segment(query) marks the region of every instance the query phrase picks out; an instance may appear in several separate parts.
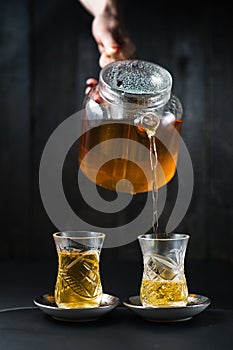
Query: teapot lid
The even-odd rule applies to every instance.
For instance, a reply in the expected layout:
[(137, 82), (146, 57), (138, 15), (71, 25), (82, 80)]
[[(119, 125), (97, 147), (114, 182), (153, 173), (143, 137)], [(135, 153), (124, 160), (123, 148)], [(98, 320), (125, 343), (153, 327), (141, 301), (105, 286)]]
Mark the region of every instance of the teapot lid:
[(121, 60), (119, 61), (115, 61), (107, 65), (101, 70), (99, 80), (99, 92), (102, 98), (113, 104), (125, 103), (137, 105), (139, 107), (160, 107), (167, 103), (170, 98), (171, 93), (172, 81), (171, 75), (167, 70), (160, 66), (151, 62), (139, 60)]

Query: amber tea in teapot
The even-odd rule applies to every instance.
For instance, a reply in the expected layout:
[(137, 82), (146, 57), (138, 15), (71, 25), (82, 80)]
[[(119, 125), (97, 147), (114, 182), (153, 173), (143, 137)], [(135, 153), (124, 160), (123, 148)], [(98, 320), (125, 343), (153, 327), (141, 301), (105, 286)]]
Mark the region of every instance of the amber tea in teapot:
[[(156, 188), (160, 188), (170, 181), (175, 174), (179, 145), (179, 141), (182, 123), (182, 107), (178, 99), (171, 93), (172, 79), (170, 73), (163, 68), (153, 63), (139, 60), (125, 60), (111, 63), (101, 70), (97, 90), (101, 97), (101, 102), (95, 102), (94, 95), (91, 91), (86, 99), (84, 107), (83, 126), (83, 134), (80, 141), (79, 156), (80, 168), (87, 178), (98, 185), (107, 189), (116, 190), (117, 183), (124, 178), (132, 184), (129, 188), (126, 182), (120, 187), (120, 191), (125, 192), (139, 193), (153, 190), (154, 183), (156, 178)], [(151, 171), (151, 155), (156, 159), (155, 172)], [(110, 140), (118, 140), (111, 146)]]

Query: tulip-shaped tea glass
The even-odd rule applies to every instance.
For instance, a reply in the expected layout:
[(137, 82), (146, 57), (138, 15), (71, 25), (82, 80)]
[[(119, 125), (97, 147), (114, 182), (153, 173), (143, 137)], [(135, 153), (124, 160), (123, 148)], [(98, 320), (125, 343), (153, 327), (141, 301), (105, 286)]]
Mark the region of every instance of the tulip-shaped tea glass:
[(179, 307), (187, 305), (188, 294), (188, 290), (184, 270), (184, 260), (189, 236), (185, 234), (174, 234), (165, 234), (157, 237), (153, 234), (145, 234), (138, 237), (143, 256), (144, 267), (140, 293), (141, 304), (145, 307)]
[(55, 300), (58, 307), (67, 308), (87, 308), (98, 307), (101, 301), (103, 292), (100, 278), (99, 259), (101, 250), (105, 236), (103, 233), (84, 231), (67, 231), (53, 234), (54, 239), (58, 255), (58, 271), (55, 289)]

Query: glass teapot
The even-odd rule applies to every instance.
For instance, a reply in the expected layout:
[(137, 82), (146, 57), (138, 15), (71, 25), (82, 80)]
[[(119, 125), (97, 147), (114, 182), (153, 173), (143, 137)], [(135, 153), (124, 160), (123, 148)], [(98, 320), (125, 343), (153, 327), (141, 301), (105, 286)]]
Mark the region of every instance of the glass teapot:
[(91, 90), (85, 99), (82, 125), (83, 131), (80, 142), (79, 153), (79, 160), (80, 168), (87, 178), (98, 185), (107, 189), (135, 194), (152, 190), (156, 179), (156, 188), (160, 188), (170, 181), (175, 174), (182, 120), (182, 107), (178, 98), (171, 94), (172, 78), (169, 72), (162, 67), (151, 62), (139, 60), (123, 60), (110, 63), (100, 71), (99, 84)]

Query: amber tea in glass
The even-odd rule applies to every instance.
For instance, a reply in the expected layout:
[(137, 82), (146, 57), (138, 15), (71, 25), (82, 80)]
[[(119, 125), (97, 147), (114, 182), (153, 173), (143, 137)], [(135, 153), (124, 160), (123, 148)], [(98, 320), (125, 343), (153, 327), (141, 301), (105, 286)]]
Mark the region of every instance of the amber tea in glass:
[(102, 289), (99, 265), (99, 259), (101, 250), (105, 235), (101, 233), (81, 231), (71, 231), (67, 232), (61, 232), (53, 234), (58, 254), (58, 268), (57, 279), (55, 289), (55, 301), (58, 307), (67, 308), (90, 308), (99, 306), (102, 298)]
[(187, 305), (188, 293), (188, 289), (184, 271), (184, 259), (189, 236), (184, 234), (174, 234), (158, 235), (156, 238), (154, 234), (145, 234), (138, 237), (141, 248), (142, 249), (144, 266), (140, 294), (140, 298), (143, 306), (148, 307), (181, 307)]

